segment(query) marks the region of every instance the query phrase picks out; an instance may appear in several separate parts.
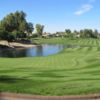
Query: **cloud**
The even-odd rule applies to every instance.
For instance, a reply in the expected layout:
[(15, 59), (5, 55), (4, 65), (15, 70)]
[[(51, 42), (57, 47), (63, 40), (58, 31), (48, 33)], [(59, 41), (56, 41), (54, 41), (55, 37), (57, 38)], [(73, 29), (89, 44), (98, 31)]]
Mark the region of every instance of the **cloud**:
[(81, 10), (76, 11), (75, 14), (76, 15), (80, 16), (81, 15), (85, 13), (90, 11), (93, 7), (91, 4), (84, 4), (86, 5), (81, 5), (83, 6), (79, 9)]
[(93, 9), (93, 3), (97, 0), (89, 0), (87, 4), (82, 5), (80, 9), (73, 13), (78, 16), (79, 16), (90, 11), (91, 11), (92, 7)]

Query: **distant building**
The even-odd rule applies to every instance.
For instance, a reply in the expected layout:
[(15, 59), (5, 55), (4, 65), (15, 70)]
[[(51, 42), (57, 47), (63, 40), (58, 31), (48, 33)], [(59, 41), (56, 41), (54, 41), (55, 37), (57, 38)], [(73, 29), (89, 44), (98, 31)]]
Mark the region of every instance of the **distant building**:
[(49, 33), (46, 33), (46, 32), (42, 34), (42, 37), (45, 38), (49, 38)]
[(76, 34), (76, 38), (80, 38), (80, 34)]

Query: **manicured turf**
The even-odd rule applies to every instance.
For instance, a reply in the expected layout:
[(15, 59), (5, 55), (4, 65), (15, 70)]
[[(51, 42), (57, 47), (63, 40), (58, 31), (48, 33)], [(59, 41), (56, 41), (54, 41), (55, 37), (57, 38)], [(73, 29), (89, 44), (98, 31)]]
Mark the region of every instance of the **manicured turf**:
[(53, 39), (47, 39), (35, 40), (35, 42), (42, 43), (55, 43), (74, 44), (81, 45), (81, 47), (73, 48), (69, 48), (64, 50), (58, 54), (53, 55), (45, 57), (39, 57), (21, 58), (0, 58), (0, 91), (24, 93), (29, 93), (41, 95), (70, 95), (83, 94), (96, 93), (100, 93), (100, 40), (92, 39), (83, 39), (71, 40), (65, 39), (55, 38)]
[(75, 39), (61, 38), (56, 38), (46, 39), (40, 38), (31, 39), (34, 40), (32, 41), (38, 44), (43, 44), (47, 43), (52, 44), (58, 44), (56, 43), (63, 44), (67, 44), (76, 45), (89, 46), (99, 46), (100, 44), (100, 40), (98, 39), (90, 39), (92, 38), (84, 39)]

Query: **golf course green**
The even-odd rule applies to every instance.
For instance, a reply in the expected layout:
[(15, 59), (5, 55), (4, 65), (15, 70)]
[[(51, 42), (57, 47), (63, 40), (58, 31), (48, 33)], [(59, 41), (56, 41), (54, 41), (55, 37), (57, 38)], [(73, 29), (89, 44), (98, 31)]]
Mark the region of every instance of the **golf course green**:
[(50, 43), (51, 44), (62, 44), (79, 45), (75, 48), (67, 48), (60, 52), (60, 53), (44, 57), (32, 57), (14, 58), (0, 58), (0, 91), (3, 92), (7, 92), (24, 93), (40, 95), (79, 95), (83, 94), (100, 93), (100, 40), (98, 39), (77, 39), (71, 40), (73, 39), (59, 38), (53, 38), (49, 39), (33, 39), (33, 42), (40, 44)]

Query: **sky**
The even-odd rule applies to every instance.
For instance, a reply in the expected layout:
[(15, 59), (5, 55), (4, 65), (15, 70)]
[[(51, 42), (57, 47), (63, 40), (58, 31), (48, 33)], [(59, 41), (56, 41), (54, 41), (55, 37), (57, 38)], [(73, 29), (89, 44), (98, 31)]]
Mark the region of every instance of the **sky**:
[(64, 31), (65, 29), (78, 30), (86, 28), (97, 29), (100, 31), (100, 0), (0, 0), (0, 20), (4, 19), (3, 18), (3, 17), (12, 12), (19, 11), (24, 11), (27, 15), (26, 19), (34, 24), (34, 26), (38, 23), (44, 25), (45, 25), (45, 31), (47, 32), (51, 32), (51, 33), (59, 31)]

